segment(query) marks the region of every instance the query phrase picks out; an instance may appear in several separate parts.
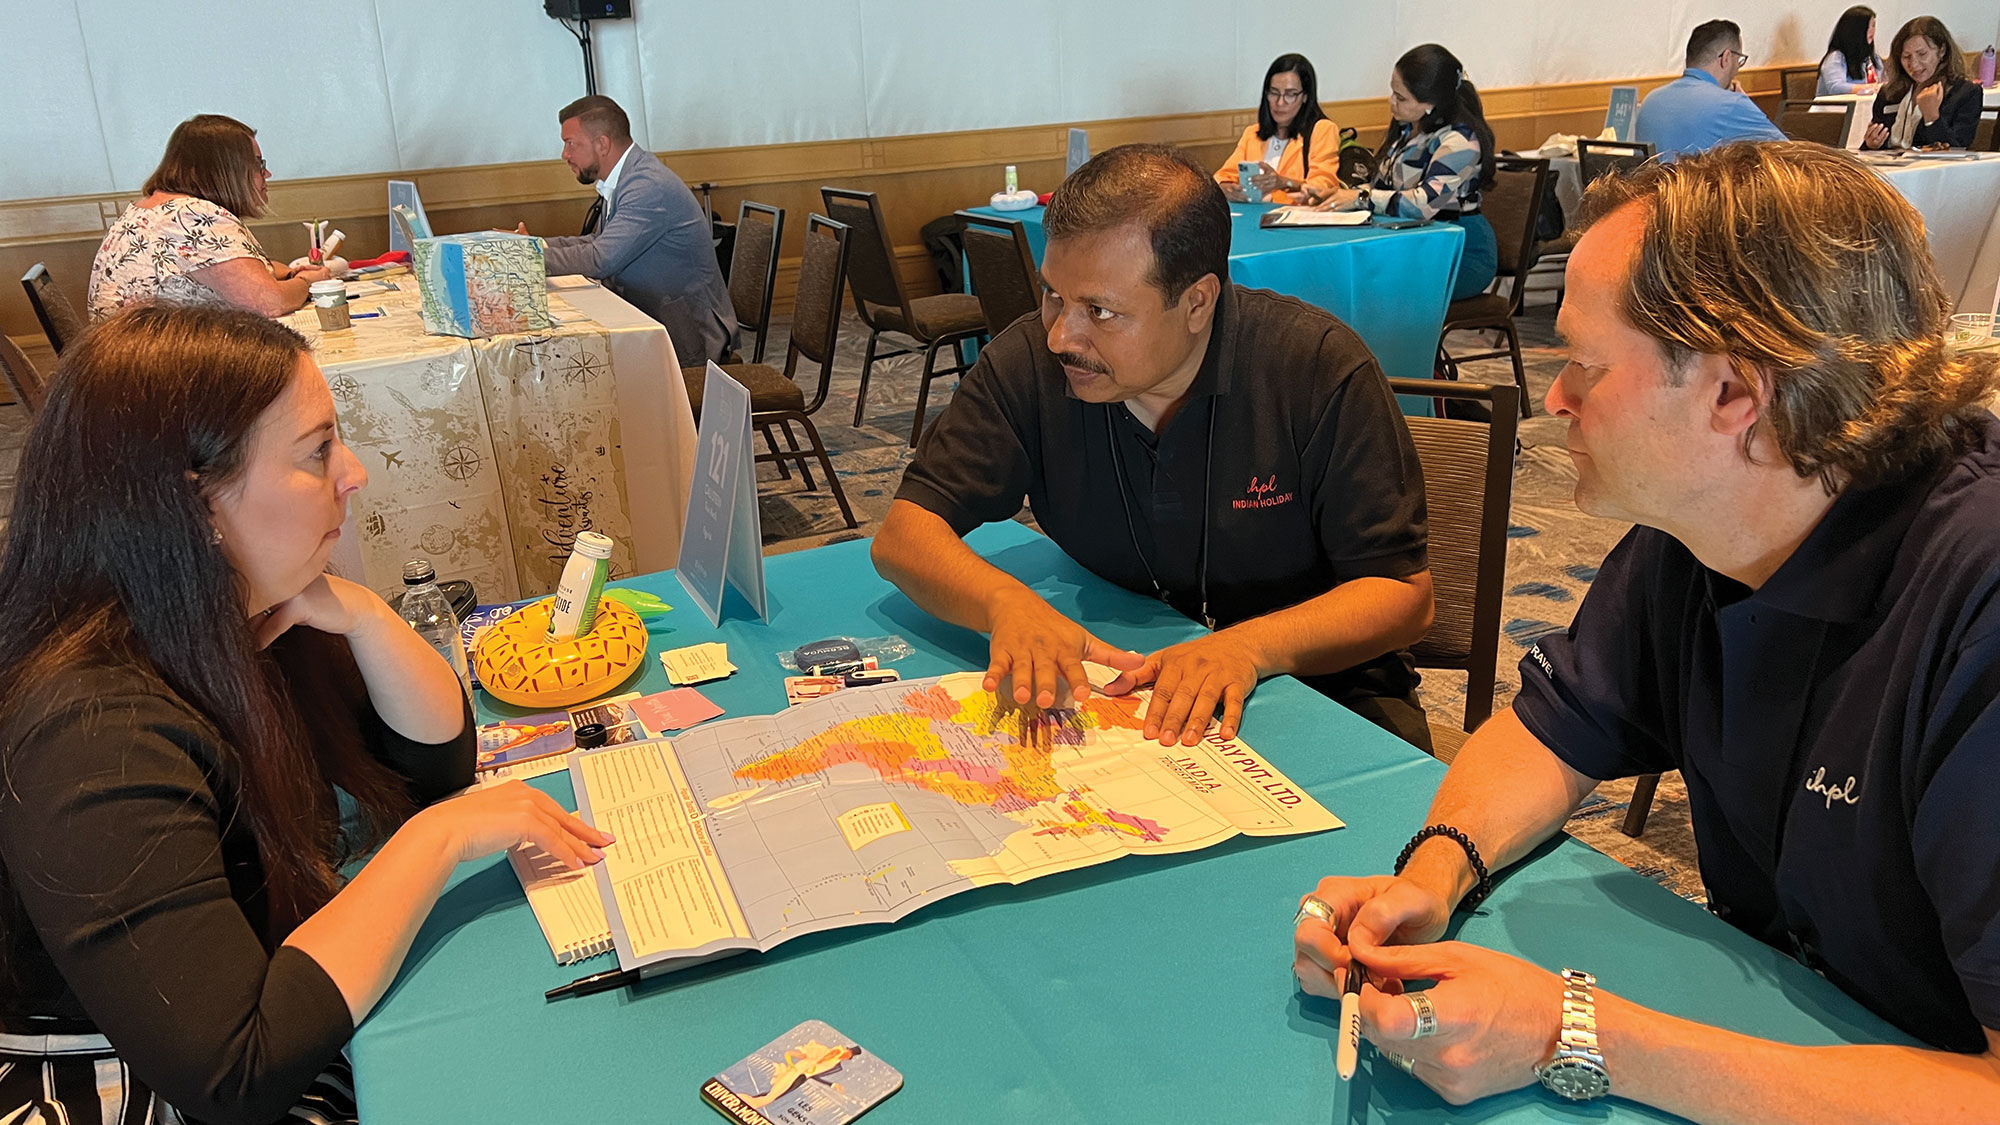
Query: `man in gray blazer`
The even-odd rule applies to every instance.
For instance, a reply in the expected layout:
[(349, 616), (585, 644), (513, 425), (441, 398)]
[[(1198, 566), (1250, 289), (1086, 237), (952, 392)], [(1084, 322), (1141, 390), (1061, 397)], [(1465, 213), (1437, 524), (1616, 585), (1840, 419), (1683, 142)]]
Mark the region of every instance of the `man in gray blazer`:
[(733, 346), (738, 323), (713, 248), (707, 217), (686, 184), (646, 149), (632, 142), (627, 114), (609, 97), (590, 95), (569, 104), (560, 113), (563, 158), (581, 183), (594, 185), (603, 200), (592, 212), (595, 221), (581, 236), (547, 238), (546, 267), (549, 275), (580, 274), (599, 281), (666, 326), (681, 365), (722, 359)]

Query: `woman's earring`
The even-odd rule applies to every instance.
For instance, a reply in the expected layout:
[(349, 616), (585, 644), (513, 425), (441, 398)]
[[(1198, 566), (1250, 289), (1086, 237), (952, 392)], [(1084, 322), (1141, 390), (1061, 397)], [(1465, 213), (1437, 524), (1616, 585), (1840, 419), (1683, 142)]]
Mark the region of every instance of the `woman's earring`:
[(212, 544), (219, 545), (223, 542), (224, 536), (222, 530), (218, 527), (212, 527), (211, 540)]

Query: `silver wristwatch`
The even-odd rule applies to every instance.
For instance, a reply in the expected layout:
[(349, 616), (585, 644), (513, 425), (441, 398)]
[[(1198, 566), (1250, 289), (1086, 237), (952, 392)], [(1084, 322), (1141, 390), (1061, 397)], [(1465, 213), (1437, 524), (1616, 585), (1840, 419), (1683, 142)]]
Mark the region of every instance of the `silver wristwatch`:
[(1594, 996), (1595, 978), (1588, 973), (1566, 968), (1561, 971), (1564, 987), (1561, 1027), (1557, 1048), (1552, 1057), (1536, 1069), (1541, 1085), (1571, 1101), (1587, 1101), (1610, 1093), (1611, 1083), (1598, 1043)]

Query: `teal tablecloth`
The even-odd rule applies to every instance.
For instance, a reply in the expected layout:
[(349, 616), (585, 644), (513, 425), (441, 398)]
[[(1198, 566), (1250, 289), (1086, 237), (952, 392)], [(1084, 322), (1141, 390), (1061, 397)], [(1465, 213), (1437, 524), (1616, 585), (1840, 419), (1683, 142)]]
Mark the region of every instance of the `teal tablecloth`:
[[(1362, 1075), (1350, 1086), (1334, 1079), (1335, 1007), (1297, 992), (1289, 970), (1295, 899), (1326, 873), (1381, 873), (1421, 820), (1444, 767), (1288, 678), (1261, 685), (1247, 706), (1242, 735), (1349, 825), (1325, 835), (1232, 843), (1179, 857), (1131, 858), (1027, 884), (966, 892), (893, 926), (797, 939), (768, 956), (740, 956), (617, 992), (547, 1004), (541, 992), (611, 962), (556, 965), (505, 859), (463, 865), (417, 939), (399, 979), (352, 1041), (363, 1119), (374, 1125), (471, 1121), (707, 1121), (699, 1083), (805, 1018), (822, 1018), (904, 1072), (906, 1087), (871, 1113), (867, 1122), (1217, 1122), (1666, 1120), (1625, 1102), (1573, 1108), (1534, 1086), (1460, 1111), (1365, 1050)], [(1762, 1036), (1807, 1044), (1905, 1040), (1811, 972), (1584, 846), (1564, 840), (1512, 872), (1459, 936), (1555, 967), (1593, 970), (1605, 988), (1679, 1015)], [(909, 678), (984, 666), (984, 638), (933, 620), (874, 575), (862, 541), (769, 559), (770, 624), (734, 620), (711, 630), (669, 574), (632, 581), (677, 605), (654, 648), (724, 639), (741, 672), (701, 690), (735, 716), (783, 708), (777, 652), (825, 635), (902, 635), (918, 652), (896, 666)], [(1152, 600), (1109, 587), (1017, 523), (975, 531), (971, 544), (1113, 642), (1145, 650), (1194, 633), (1194, 626)], [(654, 660), (636, 690), (667, 687)], [(568, 801), (566, 774), (536, 782)]]
[[(1464, 232), (1452, 223), (1436, 223), (1400, 231), (1371, 226), (1340, 228), (1261, 229), (1258, 220), (1272, 205), (1232, 204), (1230, 275), (1235, 283), (1289, 294), (1330, 311), (1352, 327), (1373, 352), (1387, 377), (1430, 379), (1443, 320), (1464, 243)], [(1046, 208), (1038, 207), (1004, 213), (988, 207), (971, 208), (975, 213), (1022, 221), (1038, 263), (1046, 246), (1041, 219)], [(1427, 413), (1429, 400), (1405, 401)]]

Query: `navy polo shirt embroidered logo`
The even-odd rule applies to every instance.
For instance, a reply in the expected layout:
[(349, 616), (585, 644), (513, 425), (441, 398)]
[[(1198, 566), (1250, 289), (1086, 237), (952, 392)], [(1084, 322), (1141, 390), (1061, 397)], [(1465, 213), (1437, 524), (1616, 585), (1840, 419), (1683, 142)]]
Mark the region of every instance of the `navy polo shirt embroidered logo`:
[(1527, 656), (1552, 682), (1555, 677), (1555, 671), (1548, 658), (1543, 652), (1539, 642), (1529, 648)]
[(1859, 796), (1856, 791), (1857, 779), (1852, 775), (1847, 776), (1844, 783), (1828, 784), (1826, 780), (1826, 767), (1820, 766), (1806, 779), (1805, 786), (1807, 791), (1822, 795), (1825, 799), (1826, 807), (1830, 810), (1837, 799), (1851, 805), (1859, 803)]

